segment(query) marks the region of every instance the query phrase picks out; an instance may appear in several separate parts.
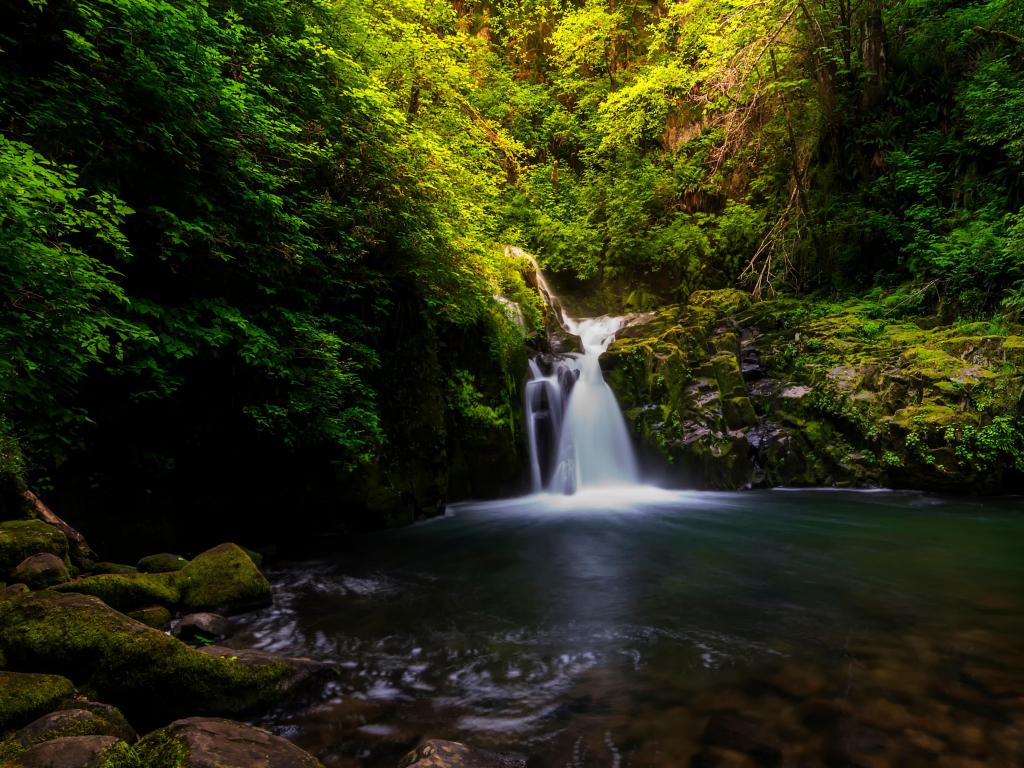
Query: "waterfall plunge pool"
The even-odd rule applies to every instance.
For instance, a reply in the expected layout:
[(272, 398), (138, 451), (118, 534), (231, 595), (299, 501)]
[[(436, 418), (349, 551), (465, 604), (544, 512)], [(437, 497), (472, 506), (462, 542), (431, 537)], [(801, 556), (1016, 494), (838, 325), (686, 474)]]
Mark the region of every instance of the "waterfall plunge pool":
[[(309, 708), (273, 715), (272, 727), (318, 755), (328, 767), (392, 767), (422, 737), (457, 739), (479, 747), (528, 753), (532, 766), (855, 765), (939, 765), (1019, 766), (1024, 756), (1024, 503), (1019, 499), (942, 498), (919, 493), (834, 491), (685, 493), (632, 488), (455, 505), (445, 517), (407, 528), (354, 537), (332, 559), (285, 565), (271, 571), (276, 607), (248, 616), (232, 642), (341, 664), (343, 678)], [(751, 763), (717, 749), (724, 740), (758, 755)]]

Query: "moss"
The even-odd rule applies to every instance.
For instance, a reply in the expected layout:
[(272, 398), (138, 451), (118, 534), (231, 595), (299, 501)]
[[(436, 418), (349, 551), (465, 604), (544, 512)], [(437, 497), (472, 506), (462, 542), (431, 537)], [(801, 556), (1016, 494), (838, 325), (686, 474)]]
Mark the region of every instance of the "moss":
[(174, 576), (181, 593), (181, 607), (188, 611), (232, 612), (268, 604), (271, 599), (270, 584), (244, 550), (235, 544), (227, 543), (214, 548), (199, 555)]
[(711, 309), (719, 315), (731, 315), (748, 308), (752, 302), (748, 293), (735, 289), (721, 289), (719, 290), (704, 290), (696, 291), (690, 296), (689, 304)]
[(50, 553), (66, 560), (68, 553), (68, 544), (65, 535), (57, 528), (37, 520), (18, 520), (0, 523), (0, 572), (7, 574), (26, 558), (39, 553)]
[[(162, 728), (147, 735), (136, 744), (132, 752), (139, 765), (148, 768), (188, 768), (189, 750), (184, 742), (172, 736), (168, 728)], [(109, 768), (119, 768), (114, 765)]]
[(155, 605), (132, 611), (127, 614), (129, 617), (146, 625), (152, 627), (159, 629), (165, 629), (170, 623), (172, 614), (165, 606)]
[(134, 741), (137, 735), (122, 714), (116, 708), (91, 702), (71, 702), (65, 708), (45, 715), (14, 734), (21, 744), (27, 748), (39, 743), (65, 737), (102, 735), (113, 736), (126, 741)]
[(0, 602), (0, 624), (5, 628), (0, 638), (0, 646), (12, 667), (38, 669), (71, 676), (126, 712), (146, 718), (176, 716), (191, 713), (231, 714), (245, 712), (277, 702), (289, 680), (290, 666), (284, 661), (242, 665), (237, 659), (216, 657), (201, 653), (178, 640), (120, 614), (94, 597), (45, 591), (21, 595)]
[[(57, 675), (9, 672), (0, 672), (0, 732), (27, 723), (56, 708), (61, 702), (74, 694), (74, 686), (69, 679)], [(2, 622), (5, 635), (14, 628)]]
[(956, 410), (949, 406), (936, 404), (924, 404), (915, 406), (909, 406), (898, 411), (893, 416), (893, 421), (905, 430), (910, 431), (915, 431), (923, 429), (943, 428), (965, 422), (972, 422), (977, 419), (969, 414)]
[(710, 361), (721, 397), (725, 399), (746, 396), (746, 387), (736, 356), (730, 353), (722, 353), (714, 356)]
[(127, 573), (125, 574), (104, 574), (85, 577), (53, 587), (59, 592), (75, 592), (97, 597), (110, 606), (121, 611), (133, 610), (152, 605), (175, 606), (181, 597), (179, 591), (171, 575), (159, 574)]
[(128, 565), (110, 562), (96, 562), (91, 564), (85, 569), (92, 574), (112, 574), (137, 573), (138, 571), (136, 567)]
[(728, 428), (736, 430), (756, 425), (758, 420), (752, 404), (748, 397), (736, 397), (722, 400), (721, 404), (723, 417)]
[(180, 571), (188, 562), (188, 560), (178, 555), (167, 553), (160, 553), (141, 558), (136, 566), (138, 571), (142, 573), (164, 573)]

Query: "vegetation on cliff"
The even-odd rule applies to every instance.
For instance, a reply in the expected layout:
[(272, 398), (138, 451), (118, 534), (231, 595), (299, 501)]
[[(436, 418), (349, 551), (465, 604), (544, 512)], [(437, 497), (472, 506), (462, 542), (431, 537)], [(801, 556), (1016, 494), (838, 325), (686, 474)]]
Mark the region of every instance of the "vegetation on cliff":
[[(787, 343), (790, 378), (826, 387), (823, 370), (871, 365), (907, 371), (923, 393), (894, 424), (933, 449), (951, 432), (950, 450), (977, 468), (1020, 438), (1019, 403), (1011, 403), (1014, 329), (1024, 306), (1023, 6), (1016, 1), (814, 0), (640, 2), (543, 0), (236, 1), (10, 0), (0, 40), (0, 471), (7, 487), (38, 486), (73, 520), (86, 519), (102, 539), (129, 533), (139, 547), (172, 545), (201, 523), (209, 540), (229, 537), (242, 522), (271, 530), (276, 516), (295, 505), (345, 526), (399, 524), (436, 511), (450, 495), (494, 493), (520, 469), (518, 386), (525, 373), (524, 337), (541, 325), (538, 299), (527, 283), (531, 267), (502, 242), (528, 247), (561, 284), (578, 286), (606, 311), (691, 305), (694, 290), (737, 288), (759, 300), (783, 294), (820, 349)], [(726, 338), (716, 341), (716, 377), (727, 423), (747, 424), (760, 415), (735, 383)], [(1005, 362), (974, 361), (958, 338), (1000, 336)], [(915, 315), (947, 330), (911, 329), (885, 301), (910, 296)], [(995, 380), (1005, 383), (997, 414), (975, 397)], [(961, 385), (971, 392), (944, 392), (966, 364), (988, 373)], [(855, 317), (854, 344), (838, 330), (817, 337), (817, 327)], [(833, 380), (818, 409), (848, 409)], [(670, 358), (682, 360), (695, 339), (677, 337)], [(870, 410), (861, 381), (845, 398)], [(947, 415), (969, 400), (973, 421)], [(874, 441), (881, 462), (893, 446)], [(678, 403), (678, 391), (651, 404)]]

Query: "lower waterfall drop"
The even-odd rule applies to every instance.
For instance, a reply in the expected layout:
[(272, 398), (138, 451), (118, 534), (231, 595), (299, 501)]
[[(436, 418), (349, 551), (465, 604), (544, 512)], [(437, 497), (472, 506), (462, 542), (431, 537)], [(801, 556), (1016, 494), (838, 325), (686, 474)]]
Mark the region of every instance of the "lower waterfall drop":
[(603, 378), (598, 360), (629, 318), (608, 316), (575, 320), (563, 314), (564, 328), (581, 339), (583, 352), (566, 355), (554, 360), (550, 374), (545, 375), (535, 360), (530, 363), (531, 377), (526, 386), (526, 426), (530, 445), (531, 477), (534, 491), (569, 494), (601, 487), (635, 485), (639, 480), (637, 463), (624, 417), (613, 392)]

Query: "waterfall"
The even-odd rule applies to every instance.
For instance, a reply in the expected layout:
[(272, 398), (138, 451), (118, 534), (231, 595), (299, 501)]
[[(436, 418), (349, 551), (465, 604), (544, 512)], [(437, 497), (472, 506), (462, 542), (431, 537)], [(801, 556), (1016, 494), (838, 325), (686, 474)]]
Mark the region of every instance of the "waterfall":
[(604, 380), (599, 362), (600, 356), (614, 339), (616, 332), (631, 318), (607, 316), (574, 320), (562, 311), (562, 323), (566, 331), (581, 338), (583, 352), (557, 356), (546, 363), (548, 370), (544, 371), (539, 360), (530, 360), (530, 378), (526, 384), (526, 427), (530, 450), (531, 479), (534, 492), (546, 491), (569, 494), (597, 487), (637, 484), (638, 470), (626, 423), (613, 392)]

